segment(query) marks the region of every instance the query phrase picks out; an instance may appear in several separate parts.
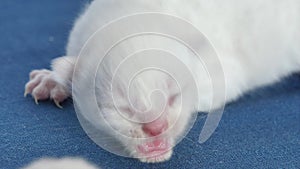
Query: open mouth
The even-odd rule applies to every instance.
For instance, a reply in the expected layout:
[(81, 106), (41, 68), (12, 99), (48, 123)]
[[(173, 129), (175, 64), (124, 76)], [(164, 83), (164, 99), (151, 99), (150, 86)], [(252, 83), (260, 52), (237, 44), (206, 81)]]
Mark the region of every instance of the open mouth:
[(141, 144), (137, 146), (138, 152), (144, 157), (152, 157), (159, 156), (166, 153), (167, 152), (171, 149), (171, 145), (168, 139), (155, 139), (155, 140)]

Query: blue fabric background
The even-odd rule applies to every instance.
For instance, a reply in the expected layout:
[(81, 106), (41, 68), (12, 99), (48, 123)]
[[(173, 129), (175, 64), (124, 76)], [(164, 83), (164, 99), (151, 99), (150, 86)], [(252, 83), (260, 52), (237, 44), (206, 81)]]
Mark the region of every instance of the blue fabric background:
[(217, 130), (209, 140), (203, 144), (198, 144), (197, 140), (206, 117), (200, 115), (193, 129), (188, 135), (175, 149), (174, 155), (170, 161), (159, 164), (145, 164), (129, 158), (118, 157), (101, 149), (89, 139), (80, 126), (73, 108), (71, 99), (65, 102), (63, 110), (56, 108), (52, 102), (46, 101), (36, 105), (32, 99), (23, 97), (24, 85), (27, 81), (30, 70), (41, 68), (49, 68), (50, 59), (63, 55), (68, 35), (74, 20), (88, 0), (0, 0), (0, 104), (0, 169), (14, 169), (24, 165), (35, 159), (46, 156), (58, 157), (69, 156), (81, 156), (105, 168), (229, 168), (300, 168), (300, 75), (295, 75), (272, 87), (258, 90), (227, 106), (223, 117)]

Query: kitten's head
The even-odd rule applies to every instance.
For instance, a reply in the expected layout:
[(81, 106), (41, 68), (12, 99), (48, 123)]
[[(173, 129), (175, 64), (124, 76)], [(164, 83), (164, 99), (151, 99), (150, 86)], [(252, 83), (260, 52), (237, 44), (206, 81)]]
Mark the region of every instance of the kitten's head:
[(178, 88), (178, 84), (173, 80), (164, 75), (157, 73), (149, 72), (151, 73), (144, 73), (143, 76), (136, 76), (129, 86), (124, 84), (123, 85), (119, 79), (112, 90), (112, 101), (107, 102), (113, 102), (113, 106), (108, 106), (104, 104), (105, 110), (105, 116), (106, 120), (115, 131), (115, 138), (122, 142), (127, 151), (133, 156), (144, 162), (159, 162), (167, 160), (172, 156), (172, 149), (175, 145), (180, 140), (187, 130), (188, 123), (192, 115), (192, 105), (187, 105), (183, 106), (182, 102), (184, 94), (184, 89)]

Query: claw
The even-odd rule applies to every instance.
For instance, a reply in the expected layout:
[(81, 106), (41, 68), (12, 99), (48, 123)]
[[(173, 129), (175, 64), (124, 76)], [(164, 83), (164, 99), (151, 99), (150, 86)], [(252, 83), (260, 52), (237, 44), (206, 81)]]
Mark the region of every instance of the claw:
[(24, 98), (25, 97), (29, 94), (27, 90), (25, 90), (24, 94)]
[(57, 100), (54, 100), (55, 105), (59, 108), (62, 109), (63, 108)]
[(35, 96), (34, 98), (35, 102), (38, 106), (39, 102), (38, 104), (38, 100)]

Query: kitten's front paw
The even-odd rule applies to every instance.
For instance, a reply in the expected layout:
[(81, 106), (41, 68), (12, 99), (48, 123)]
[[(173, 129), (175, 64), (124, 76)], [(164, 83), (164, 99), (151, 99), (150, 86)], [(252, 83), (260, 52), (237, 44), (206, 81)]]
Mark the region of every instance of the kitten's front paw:
[(36, 103), (38, 104), (38, 101), (41, 100), (52, 99), (56, 105), (60, 108), (62, 108), (63, 107), (59, 104), (63, 101), (67, 98), (68, 98), (70, 94), (67, 88), (63, 85), (58, 82), (55, 77), (53, 72), (49, 70), (44, 69), (40, 70), (33, 70), (30, 74), (30, 78), (29, 82), (25, 85), (25, 91), (24, 96), (26, 97), (27, 94), (31, 94), (34, 98)]

